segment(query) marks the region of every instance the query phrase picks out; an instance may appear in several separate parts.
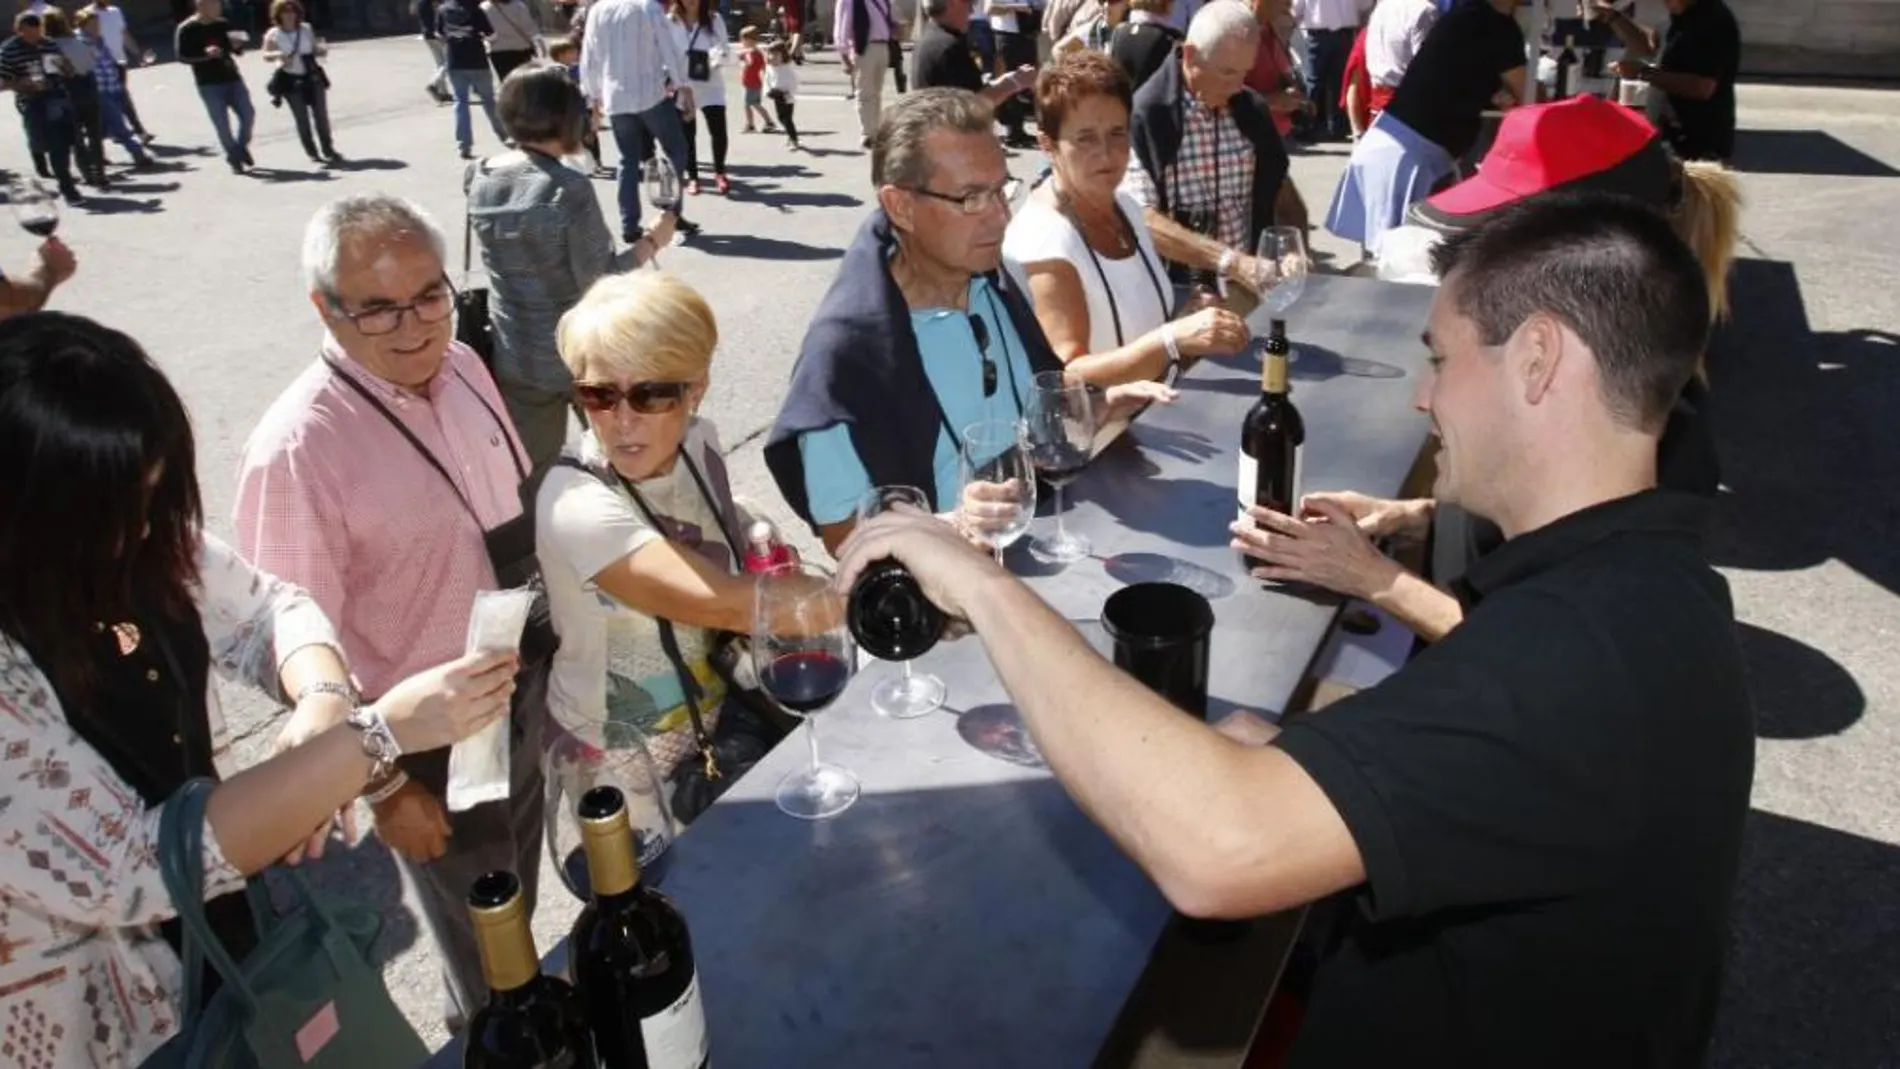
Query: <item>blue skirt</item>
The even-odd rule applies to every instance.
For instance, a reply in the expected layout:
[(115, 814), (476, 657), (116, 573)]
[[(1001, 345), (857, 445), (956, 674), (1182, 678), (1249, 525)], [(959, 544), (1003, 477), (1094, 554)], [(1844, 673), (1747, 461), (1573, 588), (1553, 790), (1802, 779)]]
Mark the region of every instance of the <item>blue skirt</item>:
[(1356, 145), (1337, 188), (1325, 225), (1332, 234), (1358, 242), (1370, 258), (1378, 257), (1383, 233), (1403, 224), (1408, 207), (1431, 194), (1446, 177), (1456, 174), (1456, 163), (1444, 149), (1382, 111)]

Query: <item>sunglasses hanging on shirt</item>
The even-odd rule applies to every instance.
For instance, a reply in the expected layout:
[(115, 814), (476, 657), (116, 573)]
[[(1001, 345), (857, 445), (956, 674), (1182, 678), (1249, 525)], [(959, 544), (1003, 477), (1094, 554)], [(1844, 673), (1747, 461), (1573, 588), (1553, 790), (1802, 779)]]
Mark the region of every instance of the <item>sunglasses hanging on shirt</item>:
[(986, 323), (976, 313), (967, 313), (967, 319), (982, 356), (982, 382), (983, 394), (985, 398), (994, 396), (998, 387), (998, 372), (996, 364), (990, 353), (990, 339)]

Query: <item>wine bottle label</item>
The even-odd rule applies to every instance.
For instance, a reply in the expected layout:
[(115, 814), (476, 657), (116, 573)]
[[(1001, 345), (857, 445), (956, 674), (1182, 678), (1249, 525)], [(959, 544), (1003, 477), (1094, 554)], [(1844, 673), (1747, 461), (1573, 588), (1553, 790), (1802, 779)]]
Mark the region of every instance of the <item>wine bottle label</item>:
[(675, 1002), (660, 1012), (642, 1019), (641, 1030), (650, 1069), (700, 1069), (707, 1061), (708, 1041), (698, 979), (696, 971), (687, 988)]

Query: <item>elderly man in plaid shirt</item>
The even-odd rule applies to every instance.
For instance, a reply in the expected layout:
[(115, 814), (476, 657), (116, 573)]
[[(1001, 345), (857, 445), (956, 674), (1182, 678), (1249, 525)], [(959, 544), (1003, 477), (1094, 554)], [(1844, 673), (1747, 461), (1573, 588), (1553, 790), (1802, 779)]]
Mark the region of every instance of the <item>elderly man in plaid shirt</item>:
[(1253, 254), (1260, 232), (1273, 223), (1276, 199), (1287, 176), (1288, 158), (1266, 102), (1243, 84), (1253, 67), (1261, 30), (1250, 8), (1237, 0), (1213, 0), (1193, 16), (1184, 44), (1135, 93), (1131, 119), (1132, 152), (1122, 189), (1142, 205), (1158, 252), (1169, 262), (1176, 281), (1221, 285), (1230, 280), (1254, 287), (1261, 276)]

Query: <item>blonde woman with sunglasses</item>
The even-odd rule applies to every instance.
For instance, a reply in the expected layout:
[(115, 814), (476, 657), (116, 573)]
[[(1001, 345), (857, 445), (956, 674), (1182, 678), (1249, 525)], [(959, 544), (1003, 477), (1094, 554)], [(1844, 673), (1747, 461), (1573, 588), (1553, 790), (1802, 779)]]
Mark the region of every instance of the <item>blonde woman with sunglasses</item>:
[(555, 628), (562, 639), (549, 686), (553, 718), (570, 729), (607, 720), (631, 723), (643, 731), (663, 777), (695, 750), (681, 682), (661, 643), (660, 621), (670, 621), (682, 660), (705, 693), (700, 707), (712, 731), (727, 689), (710, 664), (715, 632), (750, 630), (755, 580), (740, 569), (751, 516), (732, 498), (719, 440), (711, 423), (698, 417), (718, 336), (712, 312), (697, 291), (665, 272), (645, 271), (603, 277), (559, 321), (558, 350), (574, 381), (574, 399), (588, 430), (549, 472), (536, 498), (537, 545)]

